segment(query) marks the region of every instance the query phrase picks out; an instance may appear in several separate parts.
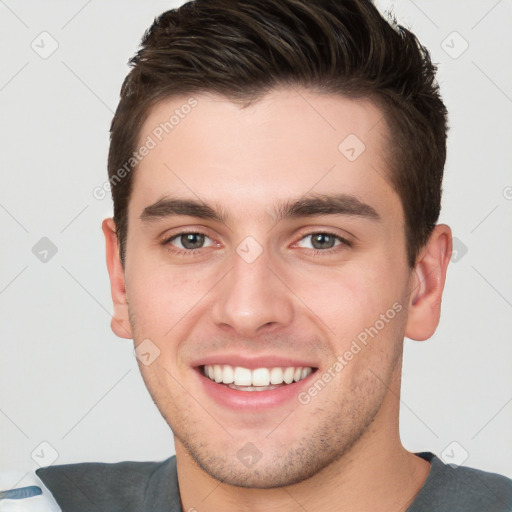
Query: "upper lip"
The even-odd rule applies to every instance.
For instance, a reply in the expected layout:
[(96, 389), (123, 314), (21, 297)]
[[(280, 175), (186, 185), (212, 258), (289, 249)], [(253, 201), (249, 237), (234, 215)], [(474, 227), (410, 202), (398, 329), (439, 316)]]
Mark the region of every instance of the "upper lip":
[(251, 356), (239, 354), (217, 354), (203, 357), (192, 362), (192, 367), (198, 367), (206, 365), (221, 365), (225, 364), (235, 367), (241, 367), (249, 369), (284, 367), (306, 367), (317, 368), (318, 364), (310, 361), (282, 356), (271, 355)]

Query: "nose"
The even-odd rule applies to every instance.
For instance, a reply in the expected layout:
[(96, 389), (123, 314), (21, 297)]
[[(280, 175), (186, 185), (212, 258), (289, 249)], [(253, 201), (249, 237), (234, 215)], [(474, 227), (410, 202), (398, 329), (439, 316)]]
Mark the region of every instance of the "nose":
[(225, 330), (231, 330), (240, 337), (253, 337), (267, 331), (288, 326), (292, 321), (294, 312), (292, 299), (293, 295), (279, 275), (277, 270), (271, 268), (269, 259), (264, 252), (254, 261), (247, 261), (237, 253), (233, 254), (231, 269), (216, 289), (212, 310), (213, 320), (217, 326)]

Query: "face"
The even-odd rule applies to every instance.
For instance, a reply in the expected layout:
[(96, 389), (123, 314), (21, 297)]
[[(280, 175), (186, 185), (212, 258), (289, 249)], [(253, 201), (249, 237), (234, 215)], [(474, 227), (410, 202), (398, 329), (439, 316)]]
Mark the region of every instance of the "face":
[[(237, 486), (272, 487), (301, 481), (325, 468), (384, 422), (396, 420), (386, 398), (397, 382), (410, 293), (410, 271), (407, 265), (404, 218), (400, 200), (385, 177), (388, 171), (385, 161), (386, 127), (380, 110), (369, 101), (284, 89), (273, 91), (245, 109), (221, 97), (205, 94), (172, 98), (156, 105), (140, 134), (140, 147), (151, 139), (155, 142), (136, 170), (130, 202), (124, 278), (131, 334), (137, 346), (146, 347), (148, 360), (139, 363), (144, 380), (157, 406), (175, 434), (176, 450), (186, 450), (209, 475)], [(175, 113), (172, 129), (161, 127)]]

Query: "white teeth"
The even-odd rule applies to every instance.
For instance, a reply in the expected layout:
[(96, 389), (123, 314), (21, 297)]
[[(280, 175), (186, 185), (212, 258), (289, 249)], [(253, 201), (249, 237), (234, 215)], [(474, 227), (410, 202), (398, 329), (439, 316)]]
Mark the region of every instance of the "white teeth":
[(252, 371), (252, 386), (268, 386), (270, 383), (270, 371), (266, 368), (259, 368)]
[(223, 375), (222, 382), (225, 384), (229, 384), (234, 382), (234, 370), (231, 366), (227, 365), (223, 365)]
[(248, 386), (252, 385), (252, 374), (251, 370), (241, 367), (236, 367), (234, 371), (234, 384), (240, 386)]
[(250, 386), (237, 386), (233, 384), (229, 384), (228, 387), (241, 391), (253, 392), (264, 391), (275, 389), (276, 389), (277, 386), (262, 386), (258, 387)]
[(312, 370), (310, 369), (312, 368), (306, 367), (302, 369), (300, 380), (301, 378), (301, 380), (307, 377), (311, 372)]
[(313, 370), (311, 367), (285, 367), (259, 368), (252, 370), (242, 367), (235, 367), (228, 365), (205, 365), (203, 368), (204, 375), (215, 382), (230, 385), (230, 387), (237, 386), (245, 387), (244, 391), (252, 390), (257, 387), (261, 390), (270, 386), (272, 390), (275, 385), (288, 384), (302, 380), (311, 374)]
[(215, 382), (219, 383), (222, 382), (223, 378), (222, 376), (223, 374), (222, 368), (218, 365), (214, 365), (214, 378)]
[(283, 378), (285, 383), (288, 384), (292, 383), (293, 381), (294, 373), (295, 369), (292, 367), (287, 367), (285, 371), (284, 372)]
[(282, 368), (276, 367), (277, 368), (272, 368), (270, 371), (270, 383), (273, 384), (282, 384), (284, 380)]

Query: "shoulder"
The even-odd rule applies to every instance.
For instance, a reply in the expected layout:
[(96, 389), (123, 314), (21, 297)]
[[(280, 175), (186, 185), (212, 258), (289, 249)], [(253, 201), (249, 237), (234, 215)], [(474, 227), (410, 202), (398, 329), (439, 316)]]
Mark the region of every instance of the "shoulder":
[(175, 456), (161, 462), (85, 463), (49, 466), (36, 470), (36, 476), (42, 483), (63, 512), (71, 511), (75, 512), (97, 510), (103, 510), (124, 512), (152, 510), (165, 510), (175, 512), (180, 512)]
[(423, 487), (408, 512), (421, 512), (425, 511), (454, 512), (460, 511), (469, 512), (480, 512), (484, 510), (488, 512), (512, 512), (512, 480), (501, 475), (463, 466), (454, 466), (445, 464), (438, 458), (432, 454), (420, 454), (431, 463), (431, 469), (428, 477)]

